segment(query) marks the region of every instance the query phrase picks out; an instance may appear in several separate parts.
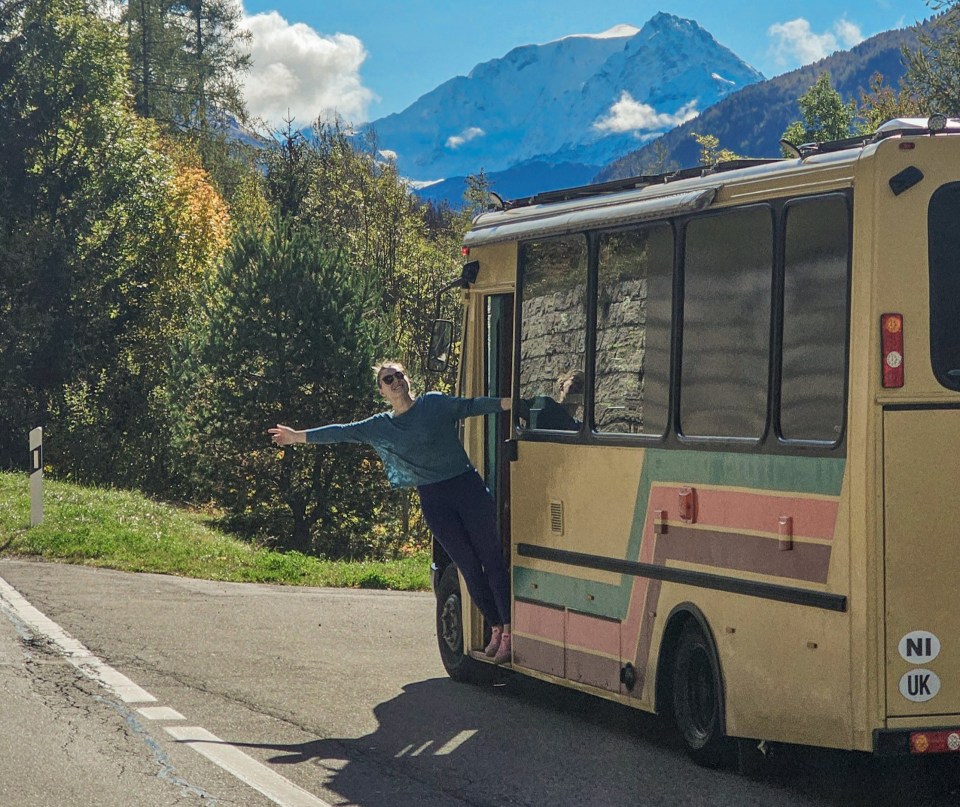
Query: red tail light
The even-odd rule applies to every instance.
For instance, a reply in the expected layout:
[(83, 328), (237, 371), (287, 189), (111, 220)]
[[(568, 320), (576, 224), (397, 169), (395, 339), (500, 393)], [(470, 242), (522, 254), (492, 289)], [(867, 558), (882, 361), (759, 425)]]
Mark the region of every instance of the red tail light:
[(882, 387), (887, 388), (902, 388), (904, 383), (904, 360), (903, 319), (902, 315), (897, 313), (886, 313), (881, 315), (881, 333)]
[(960, 751), (960, 734), (957, 729), (950, 729), (939, 731), (915, 732), (910, 734), (910, 750), (913, 754), (936, 753), (948, 753)]
[(465, 257), (469, 256), (470, 252), (470, 248), (466, 246), (462, 246), (461, 249), (461, 253), (463, 257)]

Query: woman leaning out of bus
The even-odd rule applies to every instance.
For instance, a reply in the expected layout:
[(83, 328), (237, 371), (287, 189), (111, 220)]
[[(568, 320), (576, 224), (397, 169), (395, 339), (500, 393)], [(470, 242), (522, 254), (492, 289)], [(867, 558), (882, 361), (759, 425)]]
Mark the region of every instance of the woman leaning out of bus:
[(268, 430), (277, 445), (300, 443), (365, 443), (371, 445), (382, 459), (389, 482), (394, 487), (416, 487), (428, 527), (463, 575), (468, 591), (492, 629), (492, 638), (484, 652), (498, 664), (511, 660), (509, 576), (500, 545), (494, 500), (467, 456), (458, 438), (457, 423), (464, 418), (509, 409), (512, 402), (507, 398), (459, 398), (431, 391), (416, 397), (412, 394), (409, 377), (402, 363), (387, 360), (374, 367), (379, 391), (393, 409), (357, 422), (296, 430), (282, 424)]

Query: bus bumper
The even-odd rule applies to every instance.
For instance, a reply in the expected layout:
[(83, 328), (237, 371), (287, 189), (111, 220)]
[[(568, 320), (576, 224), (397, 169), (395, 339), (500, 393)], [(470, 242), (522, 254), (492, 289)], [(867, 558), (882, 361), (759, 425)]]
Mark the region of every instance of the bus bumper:
[(923, 755), (960, 753), (960, 726), (950, 728), (940, 727), (925, 729), (875, 730), (873, 734), (873, 751), (876, 756)]

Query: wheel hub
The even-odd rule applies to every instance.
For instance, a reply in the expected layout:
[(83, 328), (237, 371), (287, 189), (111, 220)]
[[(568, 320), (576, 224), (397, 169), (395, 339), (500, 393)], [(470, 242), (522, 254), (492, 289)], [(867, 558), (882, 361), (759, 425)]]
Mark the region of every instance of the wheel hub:
[(459, 595), (451, 594), (444, 603), (440, 618), (442, 638), (451, 651), (460, 652), (462, 647), (461, 605)]

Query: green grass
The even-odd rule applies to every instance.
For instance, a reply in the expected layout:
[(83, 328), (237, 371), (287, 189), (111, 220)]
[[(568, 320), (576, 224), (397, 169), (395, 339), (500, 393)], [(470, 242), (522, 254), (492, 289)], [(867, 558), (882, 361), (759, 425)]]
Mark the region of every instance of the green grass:
[(425, 552), (395, 561), (375, 562), (328, 561), (294, 552), (285, 553), (256, 546), (214, 530), (207, 523), (209, 515), (155, 502), (135, 492), (85, 487), (44, 479), (44, 524), (31, 528), (28, 475), (20, 473), (0, 473), (0, 557), (31, 557), (136, 572), (148, 572), (223, 581), (405, 590), (429, 590), (429, 557)]

